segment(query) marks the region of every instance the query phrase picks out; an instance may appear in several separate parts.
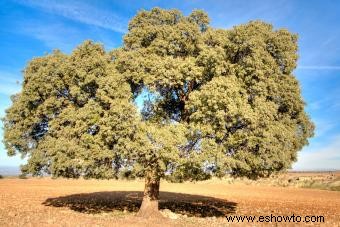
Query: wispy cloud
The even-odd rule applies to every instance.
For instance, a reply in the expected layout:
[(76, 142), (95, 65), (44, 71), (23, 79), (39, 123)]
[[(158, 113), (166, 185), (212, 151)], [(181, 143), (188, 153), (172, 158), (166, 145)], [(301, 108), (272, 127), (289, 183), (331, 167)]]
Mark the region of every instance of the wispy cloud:
[(20, 83), (20, 77), (15, 74), (10, 73), (6, 72), (0, 71), (0, 94), (5, 95), (7, 96), (12, 95), (20, 91), (21, 86)]
[(66, 52), (70, 52), (78, 45), (84, 40), (90, 39), (103, 44), (109, 50), (117, 46), (117, 43), (109, 37), (110, 32), (106, 32), (100, 29), (96, 28), (82, 30), (77, 27), (68, 26), (62, 23), (56, 22), (51, 22), (47, 23), (36, 20), (29, 20), (17, 25), (16, 32), (33, 38), (41, 41), (46, 46), (51, 49), (59, 49)]
[(37, 8), (46, 12), (58, 15), (75, 21), (94, 26), (103, 28), (122, 33), (126, 32), (127, 24), (127, 20), (118, 16), (111, 11), (94, 7), (84, 2), (76, 1), (71, 1), (43, 0), (29, 0), (25, 1), (21, 0), (18, 0), (18, 3), (25, 5), (30, 7)]
[(328, 133), (333, 129), (336, 127), (336, 123), (328, 119), (326, 119), (322, 118), (322, 119), (317, 118), (315, 119), (314, 117), (313, 121), (315, 125), (316, 129), (315, 130), (315, 137), (318, 138), (325, 136)]
[(305, 148), (302, 152), (299, 153), (298, 157), (298, 161), (293, 167), (293, 169), (298, 170), (323, 170), (327, 168), (328, 169), (339, 169), (340, 167), (340, 135), (338, 135), (333, 138), (331, 143), (322, 148), (318, 149), (310, 149), (309, 147)]
[(304, 66), (299, 66), (297, 69), (315, 70), (340, 70), (340, 66), (324, 65), (319, 65), (321, 66), (315, 65), (302, 65)]
[[(340, 109), (337, 109), (337, 107), (340, 107), (340, 87), (335, 87), (337, 88), (329, 89), (322, 95), (319, 95), (311, 102), (307, 104), (307, 108), (311, 110), (326, 110), (330, 111), (330, 110), (334, 111), (335, 110), (339, 110), (340, 112)], [(328, 118), (329, 116), (330, 115), (325, 116)]]
[(52, 49), (60, 49), (64, 51), (70, 51), (82, 40), (81, 36), (81, 32), (77, 28), (66, 26), (60, 23), (50, 23), (47, 25), (36, 20), (29, 20), (31, 21), (26, 21), (19, 25), (17, 32), (30, 36), (41, 41), (48, 47)]

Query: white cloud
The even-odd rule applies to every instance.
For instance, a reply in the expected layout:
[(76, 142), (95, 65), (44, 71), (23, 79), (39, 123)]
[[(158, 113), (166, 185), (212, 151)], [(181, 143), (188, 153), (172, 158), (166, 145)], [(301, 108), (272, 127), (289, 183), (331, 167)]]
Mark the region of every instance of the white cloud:
[(49, 13), (62, 16), (66, 18), (86, 24), (107, 29), (117, 32), (123, 33), (126, 32), (127, 24), (127, 20), (120, 17), (110, 11), (103, 9), (96, 8), (84, 2), (78, 1), (68, 1), (46, 0), (31, 0), (25, 1), (19, 0), (18, 2), (22, 4), (30, 7), (37, 8)]
[(293, 165), (293, 170), (329, 170), (340, 169), (340, 135), (336, 135), (332, 140), (332, 142), (322, 148), (313, 148), (307, 147), (299, 153), (298, 158), (298, 162)]

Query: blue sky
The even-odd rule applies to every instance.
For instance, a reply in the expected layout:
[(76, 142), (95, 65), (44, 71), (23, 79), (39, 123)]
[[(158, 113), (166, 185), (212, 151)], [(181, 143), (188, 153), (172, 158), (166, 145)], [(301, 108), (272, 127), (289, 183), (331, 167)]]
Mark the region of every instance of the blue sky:
[[(57, 48), (67, 53), (84, 40), (90, 39), (103, 43), (108, 50), (120, 46), (129, 21), (140, 9), (150, 9), (156, 6), (164, 8), (177, 8), (187, 15), (194, 9), (202, 9), (209, 13), (212, 26), (222, 28), (230, 28), (235, 25), (257, 19), (272, 23), (276, 29), (283, 27), (299, 35), (299, 63), (295, 73), (300, 82), (304, 99), (307, 104), (306, 110), (316, 125), (316, 136), (310, 140), (310, 145), (304, 148), (299, 154), (299, 160), (293, 167), (300, 170), (321, 169), (340, 169), (340, 34), (340, 1), (299, 1), (295, 0), (223, 1), (192, 0), (164, 1), (137, 0), (125, 1), (100, 1), (30, 0), (26, 1), (20, 0), (1, 0), (0, 5), (0, 117), (4, 116), (4, 111), (10, 104), (10, 95), (20, 90), (21, 73), (28, 61), (34, 57), (41, 56)], [(0, 142), (0, 166), (17, 166), (24, 162), (20, 157), (7, 157), (3, 144)], [(3, 138), (3, 132), (0, 128), (0, 137)]]

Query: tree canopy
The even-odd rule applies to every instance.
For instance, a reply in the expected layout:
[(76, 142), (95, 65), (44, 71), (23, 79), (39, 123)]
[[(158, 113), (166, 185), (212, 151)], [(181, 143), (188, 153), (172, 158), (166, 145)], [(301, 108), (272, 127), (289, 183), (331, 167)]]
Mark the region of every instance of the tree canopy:
[(21, 154), (28, 157), (28, 162), (21, 170), (37, 175), (47, 172), (57, 177), (114, 178), (120, 176), (144, 176), (159, 187), (159, 179), (165, 177), (177, 180), (202, 180), (214, 175), (220, 177), (226, 174), (256, 178), (289, 168), (297, 158), (297, 152), (308, 143), (308, 139), (313, 135), (314, 126), (305, 112), (299, 84), (293, 73), (297, 63), (297, 36), (284, 29), (274, 29), (272, 25), (259, 21), (254, 21), (228, 29), (217, 29), (209, 26), (209, 18), (203, 11), (197, 10), (185, 17), (180, 11), (155, 8), (149, 11), (140, 11), (130, 22), (122, 47), (107, 52), (101, 44), (86, 40), (69, 55), (59, 51), (31, 60), (25, 69), (22, 91), (12, 97), (13, 104), (7, 111), (4, 120), (4, 142), (9, 155)]

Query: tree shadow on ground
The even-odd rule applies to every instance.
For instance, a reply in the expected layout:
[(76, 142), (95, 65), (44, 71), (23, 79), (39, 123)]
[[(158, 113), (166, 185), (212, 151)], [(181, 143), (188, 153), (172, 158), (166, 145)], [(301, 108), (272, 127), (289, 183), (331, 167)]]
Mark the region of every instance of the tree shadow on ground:
[[(139, 191), (116, 191), (112, 192), (100, 192), (77, 194), (54, 198), (48, 198), (43, 204), (47, 206), (62, 207), (68, 207), (75, 211), (86, 213), (92, 213), (111, 212), (115, 210), (121, 211), (136, 212), (138, 211), (142, 201), (143, 193)], [(179, 193), (165, 192), (160, 192), (160, 198), (159, 209), (168, 209), (175, 213), (189, 216), (202, 217), (224, 217), (228, 214), (235, 213), (237, 203), (212, 197)]]

